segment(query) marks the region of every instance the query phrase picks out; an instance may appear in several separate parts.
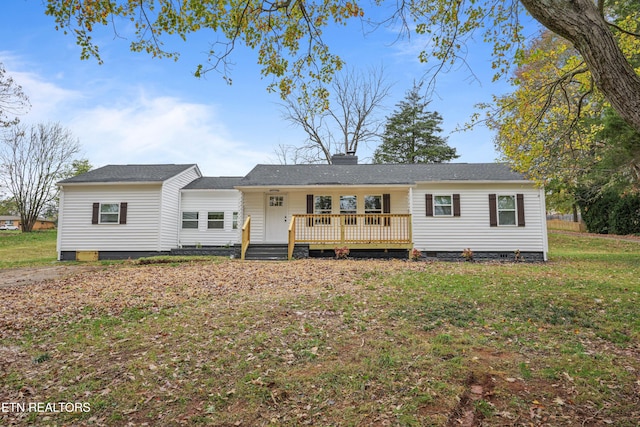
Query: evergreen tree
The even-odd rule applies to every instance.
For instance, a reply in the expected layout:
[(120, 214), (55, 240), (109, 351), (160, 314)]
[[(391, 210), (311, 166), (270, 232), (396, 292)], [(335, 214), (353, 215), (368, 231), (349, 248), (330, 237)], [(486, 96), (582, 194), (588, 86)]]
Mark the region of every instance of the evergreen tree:
[(406, 95), (405, 100), (398, 103), (396, 112), (387, 119), (381, 145), (374, 151), (373, 163), (441, 163), (457, 158), (456, 149), (447, 145), (446, 138), (438, 135), (442, 130), (440, 126), (442, 118), (438, 112), (427, 111), (428, 102), (419, 94), (422, 83), (416, 84)]

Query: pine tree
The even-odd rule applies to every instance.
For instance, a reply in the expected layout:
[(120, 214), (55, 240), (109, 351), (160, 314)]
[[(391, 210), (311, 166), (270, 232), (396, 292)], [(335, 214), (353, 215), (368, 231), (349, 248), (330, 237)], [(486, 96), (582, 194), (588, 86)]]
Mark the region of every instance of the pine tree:
[(397, 104), (397, 110), (387, 119), (381, 145), (374, 151), (373, 163), (441, 163), (457, 158), (456, 149), (448, 145), (445, 137), (437, 135), (442, 132), (441, 124), (443, 119), (438, 112), (427, 111), (428, 102), (419, 94), (422, 84), (420, 82), (407, 92), (405, 99)]

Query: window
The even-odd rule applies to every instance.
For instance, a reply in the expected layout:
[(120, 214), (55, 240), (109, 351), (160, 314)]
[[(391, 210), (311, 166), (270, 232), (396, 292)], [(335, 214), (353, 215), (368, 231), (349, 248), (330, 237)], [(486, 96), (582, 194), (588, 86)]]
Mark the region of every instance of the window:
[(100, 203), (100, 219), (99, 224), (118, 224), (120, 221), (119, 213), (120, 214), (120, 203)]
[(340, 196), (340, 214), (348, 216), (345, 219), (345, 224), (350, 225), (355, 225), (357, 220), (355, 215), (357, 212), (357, 196), (353, 195), (348, 195), (346, 196)]
[(382, 196), (378, 195), (368, 195), (364, 197), (365, 210), (365, 214), (372, 214), (365, 216), (365, 225), (380, 225), (380, 219), (379, 215), (382, 214)]
[(238, 230), (238, 225), (239, 213), (237, 212), (233, 212), (232, 215), (232, 229), (236, 230), (237, 228)]
[[(326, 215), (330, 215), (332, 212), (332, 196), (315, 196), (314, 201), (314, 214)], [(331, 225), (331, 217), (327, 216), (327, 217), (315, 218), (315, 224), (326, 225)]]
[(224, 229), (224, 212), (208, 212), (208, 223), (207, 228), (210, 229)]
[(182, 215), (182, 228), (185, 229), (198, 229), (198, 225), (199, 213), (197, 212), (183, 212)]
[(284, 196), (269, 196), (269, 206), (272, 207), (280, 207), (284, 206)]
[(439, 195), (434, 195), (434, 216), (452, 216), (453, 212), (452, 196), (448, 195), (447, 196)]
[(516, 200), (515, 196), (510, 195), (508, 196), (497, 196), (498, 221), (498, 225), (516, 225)]

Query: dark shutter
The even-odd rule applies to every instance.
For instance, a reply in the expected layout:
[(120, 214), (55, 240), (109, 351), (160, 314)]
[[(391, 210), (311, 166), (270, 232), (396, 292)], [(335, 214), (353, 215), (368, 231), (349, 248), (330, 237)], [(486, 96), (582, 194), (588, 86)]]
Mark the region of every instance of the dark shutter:
[(431, 217), (433, 216), (433, 195), (431, 194), (427, 194), (425, 195), (426, 209), (426, 216)]
[(522, 194), (518, 194), (516, 195), (517, 205), (517, 222), (519, 227), (524, 227), (525, 225), (525, 220), (524, 199), (524, 195)]
[(127, 213), (128, 203), (126, 202), (121, 202), (120, 205), (120, 218), (119, 223), (122, 224), (126, 224), (127, 222)]
[(92, 224), (98, 224), (99, 222), (99, 210), (100, 204), (98, 203), (93, 203), (92, 210)]
[(305, 197), (307, 197), (306, 208), (306, 213), (309, 214), (313, 214), (314, 212), (314, 198), (312, 194), (309, 194)]
[[(383, 214), (391, 214), (390, 194), (383, 194), (382, 197), (382, 210)], [(385, 217), (384, 218), (384, 226), (390, 226), (391, 224), (391, 219), (389, 216)]]
[[(306, 213), (309, 214), (313, 214), (314, 212), (314, 197), (311, 193), (306, 196)], [(308, 218), (307, 222), (307, 226), (309, 226), (309, 227), (313, 226), (313, 218)]]
[(489, 206), (490, 226), (493, 227), (497, 227), (498, 225), (497, 214), (497, 207), (496, 194), (489, 194)]
[(461, 216), (460, 203), (460, 194), (453, 194), (453, 217), (457, 217)]

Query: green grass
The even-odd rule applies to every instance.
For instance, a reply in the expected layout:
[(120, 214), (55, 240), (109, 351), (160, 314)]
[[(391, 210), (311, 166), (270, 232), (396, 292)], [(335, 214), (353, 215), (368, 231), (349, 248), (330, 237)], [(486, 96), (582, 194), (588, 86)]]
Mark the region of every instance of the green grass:
[(0, 269), (8, 268), (46, 265), (55, 262), (57, 258), (56, 247), (56, 240), (57, 234), (56, 230), (49, 230), (45, 231), (36, 231), (28, 233), (23, 233), (19, 231), (0, 231)]
[(29, 389), (31, 401), (86, 401), (92, 406), (89, 413), (17, 416), (0, 413), (0, 424), (37, 425), (132, 424), (199, 425), (392, 425), (396, 426), (455, 425), (472, 413), (477, 425), (602, 425), (635, 426), (640, 415), (636, 374), (640, 371), (640, 243), (551, 233), (551, 262), (535, 264), (441, 263), (311, 260), (277, 263), (244, 262), (221, 259), (176, 265), (114, 265), (76, 283), (70, 280), (20, 292), (0, 290), (0, 302), (13, 310), (11, 315), (0, 316), (0, 357), (13, 360), (0, 374), (0, 395), (11, 401)]

